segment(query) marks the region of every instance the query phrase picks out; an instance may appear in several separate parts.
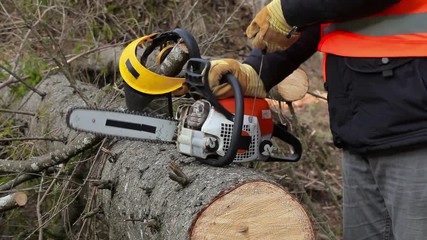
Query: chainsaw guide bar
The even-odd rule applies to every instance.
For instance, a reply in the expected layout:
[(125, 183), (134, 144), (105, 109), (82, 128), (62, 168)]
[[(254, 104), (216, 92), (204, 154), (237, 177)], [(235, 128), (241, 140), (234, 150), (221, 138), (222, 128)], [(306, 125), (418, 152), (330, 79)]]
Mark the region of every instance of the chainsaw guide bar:
[(74, 107), (69, 110), (66, 117), (68, 126), (72, 129), (101, 136), (130, 140), (134, 140), (159, 143), (175, 143), (176, 131), (178, 124), (177, 120), (164, 117), (154, 116), (144, 113), (123, 111), (110, 109), (101, 109), (86, 107)]

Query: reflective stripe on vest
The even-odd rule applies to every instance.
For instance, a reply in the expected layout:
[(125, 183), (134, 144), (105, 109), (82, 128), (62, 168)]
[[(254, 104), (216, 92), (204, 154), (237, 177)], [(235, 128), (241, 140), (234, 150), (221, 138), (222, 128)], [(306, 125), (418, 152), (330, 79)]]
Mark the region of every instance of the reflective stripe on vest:
[(356, 57), (427, 57), (427, 0), (401, 0), (401, 2), (382, 12), (372, 16), (340, 23), (327, 24), (323, 25), (323, 32), (321, 40), (318, 47), (319, 51), (333, 54), (341, 56)]
[(402, 34), (406, 34), (427, 33), (427, 13), (420, 13), (416, 14), (410, 14), (394, 15), (384, 16), (365, 18), (347, 22), (338, 23), (330, 24), (324, 28), (324, 34), (339, 30), (367, 36), (373, 36), (377, 37), (384, 36), (390, 36)]

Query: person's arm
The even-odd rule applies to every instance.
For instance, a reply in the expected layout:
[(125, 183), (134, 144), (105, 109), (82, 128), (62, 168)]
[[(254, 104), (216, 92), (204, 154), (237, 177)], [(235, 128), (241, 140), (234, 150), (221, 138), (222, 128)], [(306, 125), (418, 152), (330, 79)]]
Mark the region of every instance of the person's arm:
[[(245, 59), (244, 64), (236, 63), (230, 60), (222, 61), (210, 69), (209, 80), (212, 89), (224, 88), (222, 87), (228, 83), (221, 83), (221, 77), (224, 72), (232, 72), (236, 75), (245, 76), (238, 79), (245, 86), (245, 93), (249, 96), (255, 95), (260, 96), (266, 95), (266, 92), (261, 93), (255, 93), (251, 90), (259, 90), (258, 86), (262, 83), (266, 91), (268, 91), (290, 74), (317, 51), (317, 46), (320, 39), (320, 23), (344, 20), (359, 17), (367, 16), (387, 8), (401, 0), (377, 0), (373, 1), (367, 0), (274, 0), (259, 12), (247, 29), (246, 33), (251, 33), (248, 37), (252, 42), (252, 46), (256, 46), (268, 53), (263, 58), (261, 50), (254, 49), (249, 56)], [(289, 37), (290, 31), (277, 31), (278, 27), (284, 27), (289, 30), (290, 25), (298, 27), (300, 31), (297, 37)], [(292, 38), (292, 44), (286, 44), (287, 39)], [(282, 39), (285, 43), (281, 44)], [(279, 24), (278, 21), (284, 21)], [(281, 48), (286, 50), (280, 51)]]
[(287, 22), (292, 26), (303, 27), (310, 25), (328, 22), (332, 22), (348, 20), (354, 18), (363, 17), (368, 16), (381, 11), (401, 1), (399, 0), (281, 0), (282, 10)]
[(316, 25), (308, 28), (302, 33), (300, 38), (290, 47), (287, 50), (283, 51), (265, 54), (263, 59), (261, 50), (257, 49), (252, 50), (251, 54), (243, 62), (250, 65), (260, 74), (261, 61), (263, 60), (261, 72), (261, 78), (264, 84), (266, 91), (269, 91), (273, 86), (277, 84), (289, 75), (316, 52), (318, 43), (320, 39), (320, 26)]
[[(371, 15), (387, 8), (401, 0), (354, 0), (350, 1), (342, 0), (281, 0), (282, 9), (287, 22), (291, 25), (303, 29), (298, 40), (286, 50), (273, 53), (268, 53), (264, 56), (263, 65), (261, 72), (261, 78), (267, 91), (277, 84), (289, 75), (316, 52), (318, 43), (320, 39), (320, 23), (339, 21)], [(250, 65), (259, 73), (262, 59), (262, 53), (259, 49), (254, 49), (244, 62)]]

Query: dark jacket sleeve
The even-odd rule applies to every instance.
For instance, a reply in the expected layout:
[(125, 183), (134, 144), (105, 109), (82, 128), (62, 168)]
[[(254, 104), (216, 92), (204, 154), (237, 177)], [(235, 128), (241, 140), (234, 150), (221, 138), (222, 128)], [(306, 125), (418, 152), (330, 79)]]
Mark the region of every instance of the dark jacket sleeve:
[(371, 15), (387, 8), (401, 1), (399, 0), (281, 0), (282, 8), (286, 20), (291, 26), (304, 27), (310, 25), (328, 22), (342, 21)]
[(246, 58), (244, 62), (252, 66), (260, 75), (266, 89), (268, 91), (275, 85), (281, 81), (290, 74), (317, 51), (317, 46), (320, 39), (320, 26), (311, 26), (301, 33), (300, 38), (291, 47), (284, 51), (266, 54), (262, 58), (262, 52), (257, 49), (252, 50), (251, 54)]

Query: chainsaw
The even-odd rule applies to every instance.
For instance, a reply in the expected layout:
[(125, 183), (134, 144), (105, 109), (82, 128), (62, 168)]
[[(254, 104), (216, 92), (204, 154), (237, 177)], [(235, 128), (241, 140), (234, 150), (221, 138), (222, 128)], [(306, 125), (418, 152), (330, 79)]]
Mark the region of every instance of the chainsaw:
[[(207, 164), (220, 167), (228, 165), (233, 162), (237, 163), (255, 161), (295, 162), (300, 159), (302, 152), (301, 144), (297, 138), (287, 131), (287, 126), (280, 124), (274, 124), (268, 102), (264, 99), (244, 97), (239, 81), (230, 73), (226, 74), (223, 80), (228, 82), (232, 87), (235, 98), (217, 99), (210, 89), (207, 77), (210, 67), (210, 62), (197, 56), (192, 58), (190, 53), (190, 58), (186, 63), (184, 84), (188, 91), (191, 98), (195, 100), (192, 104), (183, 104), (178, 107), (174, 116), (167, 118), (131, 111), (122, 111), (107, 109), (95, 109), (83, 107), (76, 107), (69, 110), (67, 114), (67, 125), (72, 129), (104, 136), (126, 139), (168, 143), (175, 143), (179, 152), (185, 155), (194, 157)], [(274, 150), (279, 148), (274, 138), (292, 147), (291, 154), (284, 156), (277, 156), (273, 154)], [(186, 36), (185, 41), (192, 40), (185, 31), (179, 30), (178, 34)], [(143, 73), (148, 71), (142, 65), (137, 69)], [(122, 60), (128, 63), (129, 59)], [(122, 65), (128, 67), (127, 63)], [(139, 79), (130, 79), (135, 81)], [(137, 70), (129, 68), (133, 71)]]
[[(178, 151), (182, 154), (195, 157), (212, 166), (225, 166), (233, 162), (263, 161), (294, 162), (300, 159), (302, 151), (301, 145), (298, 139), (287, 131), (286, 126), (274, 123), (268, 103), (265, 99), (259, 99), (243, 97), (241, 87), (237, 79), (231, 74), (225, 75), (225, 79), (233, 87), (234, 98), (216, 100), (208, 85), (207, 76), (210, 66), (210, 62), (203, 59), (192, 58), (187, 62), (186, 79), (191, 94), (196, 100), (192, 105), (183, 105), (178, 108), (176, 115), (173, 119), (161, 118), (140, 113), (79, 107), (70, 109), (67, 115), (67, 123), (70, 128), (77, 130), (91, 133), (128, 139), (176, 143)], [(278, 138), (293, 147), (293, 153), (285, 157), (272, 157), (274, 146), (272, 137)]]

